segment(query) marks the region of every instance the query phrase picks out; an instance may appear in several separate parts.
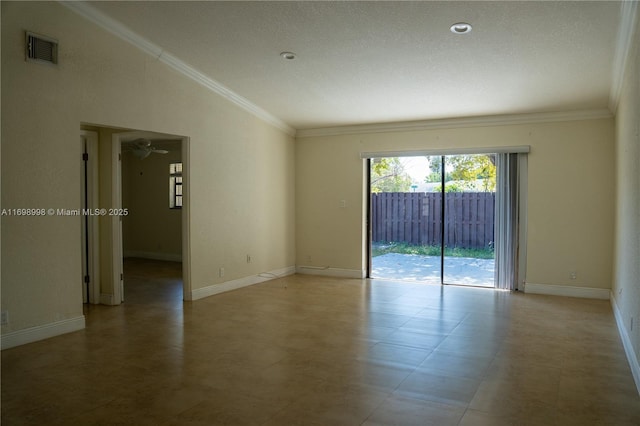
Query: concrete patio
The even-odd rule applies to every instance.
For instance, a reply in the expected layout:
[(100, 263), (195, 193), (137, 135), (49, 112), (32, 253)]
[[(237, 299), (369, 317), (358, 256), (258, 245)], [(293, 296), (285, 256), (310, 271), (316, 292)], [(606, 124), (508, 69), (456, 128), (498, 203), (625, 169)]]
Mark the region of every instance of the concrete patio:
[[(427, 256), (406, 254), (389, 253), (372, 258), (372, 278), (403, 280), (415, 282), (422, 282), (440, 284), (440, 256)], [(444, 279), (445, 283), (489, 287), (494, 287), (494, 271), (495, 261), (491, 259), (483, 259), (452, 257), (445, 257), (444, 268), (445, 272)]]

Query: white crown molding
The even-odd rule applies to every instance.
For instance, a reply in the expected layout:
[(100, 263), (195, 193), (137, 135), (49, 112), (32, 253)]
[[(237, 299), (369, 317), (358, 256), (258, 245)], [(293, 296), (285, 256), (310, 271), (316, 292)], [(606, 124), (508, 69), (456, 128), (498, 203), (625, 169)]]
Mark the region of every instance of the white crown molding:
[(205, 75), (178, 58), (165, 51), (160, 47), (142, 37), (124, 25), (96, 9), (83, 1), (59, 1), (62, 5), (104, 29), (136, 47), (213, 92), (223, 97), (253, 115), (292, 136), (296, 134), (296, 130), (278, 118), (269, 113), (215, 80)]
[(620, 8), (620, 20), (615, 48), (609, 104), (609, 108), (614, 115), (616, 113), (619, 100), (621, 94), (625, 71), (633, 41), (633, 37), (638, 17), (638, 1), (622, 1)]
[(592, 109), (585, 110), (544, 113), (517, 114), (441, 119), (417, 121), (343, 126), (313, 129), (297, 130), (296, 138), (374, 133), (402, 132), (454, 128), (499, 126), (537, 123), (571, 121), (610, 118), (614, 117), (608, 109)]

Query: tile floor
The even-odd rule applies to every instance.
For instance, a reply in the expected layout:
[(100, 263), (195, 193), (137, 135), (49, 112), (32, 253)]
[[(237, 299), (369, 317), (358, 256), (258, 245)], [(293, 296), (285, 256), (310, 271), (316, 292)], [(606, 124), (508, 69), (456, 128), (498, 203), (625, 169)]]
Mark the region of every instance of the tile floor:
[(295, 275), (192, 302), (182, 303), (179, 264), (136, 260), (126, 262), (126, 303), (118, 307), (94, 306), (86, 307), (87, 329), (2, 352), (2, 425), (466, 425), (479, 426), (522, 425), (640, 425), (640, 402), (608, 301), (514, 294), (484, 289)]

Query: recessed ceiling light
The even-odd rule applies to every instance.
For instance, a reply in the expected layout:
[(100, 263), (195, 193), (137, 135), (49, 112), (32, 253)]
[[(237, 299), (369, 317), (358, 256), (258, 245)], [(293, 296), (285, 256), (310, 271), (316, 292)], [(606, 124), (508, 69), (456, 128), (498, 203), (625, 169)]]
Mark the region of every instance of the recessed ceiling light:
[(296, 54), (292, 52), (284, 52), (280, 53), (280, 56), (286, 60), (293, 60), (296, 58)]
[(472, 31), (472, 27), (470, 24), (462, 22), (459, 23), (453, 24), (450, 28), (451, 32), (455, 34), (466, 34)]

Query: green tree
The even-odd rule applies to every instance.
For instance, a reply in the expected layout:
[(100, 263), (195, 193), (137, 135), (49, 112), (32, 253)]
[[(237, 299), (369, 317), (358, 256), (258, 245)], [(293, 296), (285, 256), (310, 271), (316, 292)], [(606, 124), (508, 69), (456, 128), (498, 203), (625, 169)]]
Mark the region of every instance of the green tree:
[(371, 190), (373, 193), (388, 192), (409, 192), (412, 183), (411, 178), (406, 172), (403, 165), (398, 157), (382, 158), (373, 160), (371, 166)]
[[(445, 188), (446, 192), (452, 192), (475, 189), (477, 180), (482, 181), (482, 189), (485, 191), (495, 191), (496, 181), (495, 155), (456, 155), (445, 157), (446, 165), (445, 182), (455, 181), (457, 186), (453, 189)], [(431, 174), (426, 177), (425, 182), (439, 182), (441, 170), (441, 156), (435, 156), (429, 157)]]
[[(441, 166), (442, 162), (441, 160), (441, 156), (431, 156), (427, 158), (429, 162), (429, 167), (431, 171), (430, 174), (426, 176), (425, 181), (427, 183), (441, 182)], [(445, 182), (452, 180), (451, 173), (446, 171), (445, 172)]]
[(496, 179), (495, 157), (492, 155), (457, 155), (455, 156), (447, 157), (447, 160), (452, 167), (451, 177), (456, 181), (460, 181), (463, 186), (468, 189), (475, 189), (475, 180), (482, 180), (482, 186), (484, 191), (495, 191)]

